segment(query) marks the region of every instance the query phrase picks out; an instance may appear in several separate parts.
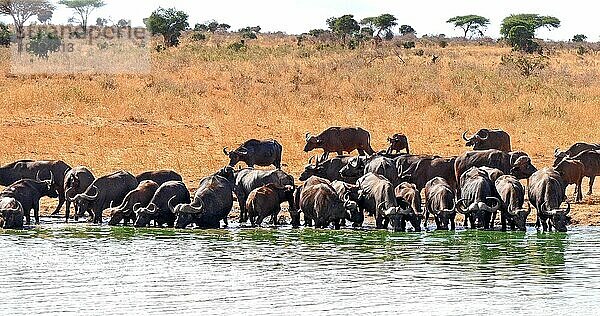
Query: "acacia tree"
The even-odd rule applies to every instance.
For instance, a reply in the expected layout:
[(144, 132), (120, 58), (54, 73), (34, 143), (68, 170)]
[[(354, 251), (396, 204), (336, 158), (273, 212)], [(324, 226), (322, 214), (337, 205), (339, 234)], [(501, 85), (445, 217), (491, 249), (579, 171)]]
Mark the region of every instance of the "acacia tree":
[(397, 18), (391, 14), (384, 14), (374, 17), (368, 17), (361, 20), (360, 24), (370, 28), (376, 30), (375, 36), (379, 37), (384, 31), (387, 34), (392, 33), (393, 35), (392, 28), (397, 26)]
[(485, 30), (490, 23), (489, 19), (481, 16), (475, 15), (467, 15), (463, 16), (456, 16), (447, 20), (446, 23), (453, 24), (455, 28), (459, 28), (463, 30), (464, 34), (464, 38), (466, 39), (470, 32), (471, 36), (468, 38), (472, 38), (474, 36), (483, 36)]
[(24, 25), (31, 17), (45, 14), (49, 11), (54, 11), (55, 7), (50, 1), (44, 0), (0, 0), (0, 14), (11, 16), (13, 20), (18, 47), (20, 53), (23, 49)]
[(538, 43), (534, 41), (535, 34), (536, 30), (542, 27), (545, 27), (549, 29), (560, 27), (560, 21), (558, 18), (550, 16), (541, 16), (537, 14), (514, 14), (505, 18), (502, 23), (500, 32), (508, 41), (514, 49), (524, 51), (529, 53), (540, 52), (540, 48)]
[(196, 24), (194, 28), (195, 31), (202, 32), (208, 32), (212, 33), (221, 32), (227, 32), (231, 27), (231, 26), (225, 23), (220, 23), (215, 20), (214, 20), (201, 24)]
[(329, 27), (329, 29), (341, 39), (344, 45), (346, 45), (346, 41), (348, 37), (354, 35), (359, 31), (360, 31), (360, 27), (358, 23), (351, 14), (347, 14), (340, 17), (334, 17), (327, 19), (327, 23)]
[(416, 34), (416, 33), (415, 29), (411, 26), (409, 25), (401, 25), (399, 29), (400, 33), (404, 36), (410, 34)]
[(177, 46), (179, 43), (179, 39), (182, 31), (189, 27), (188, 18), (189, 18), (188, 14), (183, 11), (179, 11), (174, 8), (165, 9), (163, 8), (158, 8), (148, 18), (144, 19), (144, 22), (150, 32), (154, 35), (161, 34), (163, 37), (165, 47)]
[(93, 11), (106, 5), (102, 0), (60, 0), (59, 3), (69, 8), (74, 10), (77, 17), (84, 33), (87, 34), (87, 29), (89, 17)]

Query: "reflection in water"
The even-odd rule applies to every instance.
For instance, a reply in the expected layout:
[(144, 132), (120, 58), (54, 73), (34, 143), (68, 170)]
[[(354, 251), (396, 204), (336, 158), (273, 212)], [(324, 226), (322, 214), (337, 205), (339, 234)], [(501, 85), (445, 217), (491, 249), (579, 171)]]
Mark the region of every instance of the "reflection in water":
[(590, 314), (598, 308), (600, 275), (597, 271), (600, 259), (596, 254), (599, 245), (600, 229), (575, 229), (567, 234), (510, 233), (475, 231), (412, 233), (391, 233), (386, 231), (289, 229), (167, 230), (73, 226), (60, 226), (19, 232), (8, 231), (0, 233), (0, 245), (4, 266), (0, 271), (0, 286), (3, 290), (3, 310), (13, 314), (50, 313), (85, 314), (224, 314), (347, 314), (354, 313), (403, 314), (431, 313), (433, 307), (437, 314), (545, 313), (558, 314), (573, 313)]

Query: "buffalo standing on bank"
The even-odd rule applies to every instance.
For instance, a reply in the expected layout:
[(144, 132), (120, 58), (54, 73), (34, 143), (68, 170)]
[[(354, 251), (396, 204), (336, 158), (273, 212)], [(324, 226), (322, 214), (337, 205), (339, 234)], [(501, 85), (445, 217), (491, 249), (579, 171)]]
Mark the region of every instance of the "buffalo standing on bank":
[(539, 228), (541, 224), (544, 232), (551, 231), (553, 226), (558, 232), (566, 232), (570, 219), (568, 215), (570, 211), (570, 205), (567, 201), (567, 209), (565, 210), (560, 208), (561, 204), (565, 201), (565, 195), (566, 185), (558, 172), (551, 168), (545, 168), (536, 172), (530, 177), (528, 190), (530, 203), (537, 209), (537, 217), (536, 226)]
[(508, 152), (512, 151), (511, 146), (511, 140), (509, 134), (502, 130), (496, 129), (492, 130), (486, 129), (482, 129), (468, 139), (466, 136), (468, 132), (463, 133), (463, 138), (466, 142), (466, 146), (473, 147), (473, 150), (483, 150), (496, 149), (504, 152)]
[(267, 166), (274, 165), (277, 169), (281, 169), (282, 153), (282, 145), (274, 139), (262, 140), (251, 139), (247, 141), (239, 147), (232, 151), (228, 151), (226, 147), (223, 150), (224, 154), (229, 157), (230, 161), (229, 166), (233, 167), (240, 162), (246, 163), (248, 167), (252, 168), (256, 165), (261, 166)]
[(309, 133), (306, 134), (306, 144), (304, 148), (304, 152), (309, 152), (315, 149), (321, 148), (324, 150), (323, 159), (328, 159), (329, 153), (334, 152), (341, 156), (345, 152), (349, 153), (358, 149), (359, 155), (364, 156), (365, 154), (372, 155), (375, 153), (370, 143), (371, 139), (370, 133), (362, 128), (346, 127), (331, 127), (315, 137)]
[(111, 218), (108, 225), (112, 226), (116, 226), (122, 221), (126, 227), (130, 222), (135, 223), (137, 216), (134, 209), (138, 207), (146, 207), (151, 201), (155, 193), (159, 187), (157, 183), (151, 180), (144, 180), (138, 184), (137, 188), (129, 192), (125, 197), (123, 201), (119, 206), (110, 208)]

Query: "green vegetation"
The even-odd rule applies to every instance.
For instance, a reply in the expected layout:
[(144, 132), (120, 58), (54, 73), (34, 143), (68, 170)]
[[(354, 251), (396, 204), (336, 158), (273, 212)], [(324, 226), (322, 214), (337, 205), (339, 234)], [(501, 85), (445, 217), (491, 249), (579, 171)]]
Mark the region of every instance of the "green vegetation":
[(481, 16), (475, 15), (466, 15), (464, 16), (454, 16), (445, 22), (453, 24), (455, 28), (459, 28), (463, 30), (465, 40), (470, 33), (470, 39), (474, 36), (484, 36), (484, 31), (490, 23), (489, 19)]
[(76, 17), (71, 18), (70, 21), (77, 22), (81, 25), (84, 34), (87, 34), (88, 21), (90, 16), (92, 12), (101, 7), (105, 6), (105, 3), (101, 0), (60, 0), (59, 4), (63, 5), (69, 8), (74, 10)]
[(179, 11), (174, 8), (165, 9), (163, 8), (159, 8), (153, 12), (150, 16), (144, 20), (144, 22), (149, 31), (154, 35), (159, 34), (163, 36), (164, 47), (169, 47), (178, 46), (180, 37), (182, 31), (189, 27), (188, 19), (189, 15), (183, 11)]

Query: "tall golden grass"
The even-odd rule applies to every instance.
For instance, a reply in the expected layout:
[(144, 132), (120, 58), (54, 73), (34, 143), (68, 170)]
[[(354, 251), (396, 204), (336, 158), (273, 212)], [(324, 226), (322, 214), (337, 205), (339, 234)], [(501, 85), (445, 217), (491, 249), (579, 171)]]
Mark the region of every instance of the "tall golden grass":
[[(41, 159), (62, 159), (72, 165), (87, 165), (100, 175), (122, 168), (136, 173), (146, 169), (171, 168), (180, 171), (191, 186), (199, 179), (227, 163), (221, 149), (226, 146), (233, 147), (249, 138), (276, 138), (283, 144), (285, 169), (295, 175), (300, 173), (311, 154), (302, 153), (305, 132), (317, 133), (330, 126), (345, 125), (360, 126), (370, 131), (374, 149), (385, 149), (387, 136), (397, 132), (406, 133), (415, 153), (458, 155), (466, 150), (460, 136), (463, 131), (486, 127), (503, 129), (511, 133), (514, 149), (527, 151), (538, 167), (550, 165), (554, 148), (567, 146), (577, 141), (600, 142), (600, 56), (594, 53), (579, 55), (571, 49), (556, 50), (547, 58), (547, 67), (526, 78), (516, 67), (501, 64), (501, 56), (511, 53), (509, 48), (500, 46), (451, 44), (445, 48), (431, 45), (423, 47), (423, 57), (390, 44), (381, 48), (366, 47), (356, 50), (324, 47), (320, 49), (315, 45), (298, 46), (294, 37), (264, 37), (238, 52), (227, 48), (226, 43), (237, 40), (224, 38), (220, 44), (184, 42), (180, 47), (152, 53), (152, 74), (146, 76), (92, 75), (15, 77), (9, 74), (9, 50), (0, 52), (5, 76), (0, 76), (0, 131), (3, 137), (2, 163), (24, 158)], [(432, 55), (440, 56), (436, 63), (432, 63)]]

